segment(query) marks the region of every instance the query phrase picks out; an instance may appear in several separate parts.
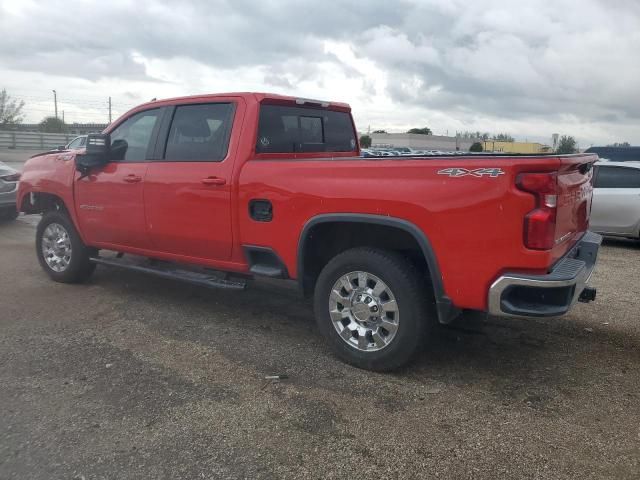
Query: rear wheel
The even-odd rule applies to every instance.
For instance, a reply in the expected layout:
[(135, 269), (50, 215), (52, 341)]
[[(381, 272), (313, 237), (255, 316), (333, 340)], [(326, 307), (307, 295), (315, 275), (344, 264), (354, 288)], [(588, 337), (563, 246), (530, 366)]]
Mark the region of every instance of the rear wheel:
[(379, 371), (393, 370), (409, 362), (420, 349), (429, 331), (434, 317), (429, 308), (429, 295), (428, 287), (413, 265), (397, 253), (370, 248), (355, 248), (337, 255), (324, 268), (320, 274), (316, 285), (314, 303), (316, 318), (319, 328), (331, 344), (337, 355), (348, 363), (361, 368)]
[(40, 265), (53, 280), (64, 283), (75, 283), (85, 281), (95, 270), (96, 265), (90, 261), (90, 255), (96, 251), (84, 245), (71, 221), (66, 214), (60, 211), (53, 211), (45, 213), (38, 225), (36, 237), (36, 251)]

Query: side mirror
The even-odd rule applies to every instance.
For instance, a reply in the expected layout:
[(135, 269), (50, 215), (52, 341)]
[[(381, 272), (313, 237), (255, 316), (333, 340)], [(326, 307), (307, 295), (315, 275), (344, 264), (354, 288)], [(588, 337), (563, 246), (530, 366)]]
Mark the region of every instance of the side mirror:
[(109, 162), (111, 148), (110, 135), (108, 134), (88, 134), (85, 153), (77, 155), (75, 160), (76, 164), (76, 168), (81, 174), (81, 178), (89, 175), (91, 169), (104, 165)]
[(55, 150), (62, 151), (66, 149), (66, 146), (64, 145), (60, 145), (55, 148)]
[(99, 155), (108, 158), (110, 152), (111, 146), (110, 134), (101, 134), (88, 134), (86, 144), (86, 154), (91, 155)]

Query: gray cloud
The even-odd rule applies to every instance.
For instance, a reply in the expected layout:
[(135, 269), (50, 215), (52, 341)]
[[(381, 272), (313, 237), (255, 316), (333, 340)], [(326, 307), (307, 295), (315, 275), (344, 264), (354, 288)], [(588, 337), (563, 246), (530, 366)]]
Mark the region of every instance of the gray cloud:
[(295, 87), (284, 75), (272, 74), (268, 74), (264, 76), (264, 81), (266, 84), (274, 86), (279, 88), (292, 89)]
[[(30, 4), (0, 0), (0, 29), (4, 35), (0, 47), (0, 64), (7, 69), (96, 80), (114, 79), (156, 82), (139, 59), (156, 60), (188, 59), (220, 70), (254, 67), (265, 84), (286, 90), (311, 79), (320, 87), (328, 83), (323, 74), (328, 64), (340, 70), (345, 77), (361, 81), (363, 95), (387, 94), (398, 108), (409, 106), (445, 112), (450, 115), (525, 120), (571, 117), (582, 123), (631, 124), (640, 118), (640, 81), (640, 3), (634, 0), (611, 2), (596, 0), (533, 0), (526, 2), (439, 0), (367, 1), (339, 0), (331, 2), (284, 0), (222, 0), (106, 2), (53, 1)], [(374, 79), (324, 47), (326, 41), (348, 43), (357, 58), (371, 61), (386, 77), (386, 91), (382, 92)]]
[[(392, 28), (385, 26), (362, 32), (359, 43), (361, 55), (375, 60), (396, 79), (389, 86), (389, 92), (395, 100), (403, 103), (420, 104), (428, 108), (471, 109), (505, 117), (552, 115), (556, 112), (574, 114), (587, 119), (620, 116), (636, 119), (640, 116), (640, 92), (636, 87), (640, 74), (640, 38), (632, 32), (640, 31), (640, 18), (638, 4), (632, 2), (616, 4), (616, 9), (609, 3), (564, 1), (555, 2), (528, 2), (529, 6), (514, 8), (510, 2), (471, 2), (464, 8), (445, 12), (436, 10), (427, 27), (416, 19), (427, 18), (428, 7), (417, 8), (416, 13), (405, 24)], [(407, 82), (406, 78), (419, 78), (419, 86)]]

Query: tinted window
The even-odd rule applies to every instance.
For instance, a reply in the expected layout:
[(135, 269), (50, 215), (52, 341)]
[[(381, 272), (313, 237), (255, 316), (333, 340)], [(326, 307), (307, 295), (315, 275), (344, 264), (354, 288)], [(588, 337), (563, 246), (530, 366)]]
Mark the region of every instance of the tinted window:
[(78, 137), (69, 143), (67, 148), (72, 149), (78, 148), (82, 146), (83, 144), (83, 142), (82, 141), (84, 137)]
[(595, 188), (640, 188), (640, 169), (632, 168), (608, 166), (599, 166), (595, 183)]
[(356, 142), (351, 117), (348, 113), (309, 108), (268, 105), (263, 105), (260, 110), (259, 128), (256, 146), (257, 153), (329, 152), (349, 152), (356, 150)]
[(133, 162), (146, 160), (154, 128), (158, 122), (160, 112), (159, 108), (135, 114), (126, 120), (115, 129), (111, 134), (111, 159), (117, 161), (126, 161)]
[(233, 104), (227, 103), (188, 105), (177, 107), (172, 122), (167, 141), (165, 153), (165, 159), (173, 161), (220, 161), (224, 159), (227, 153), (234, 109)]

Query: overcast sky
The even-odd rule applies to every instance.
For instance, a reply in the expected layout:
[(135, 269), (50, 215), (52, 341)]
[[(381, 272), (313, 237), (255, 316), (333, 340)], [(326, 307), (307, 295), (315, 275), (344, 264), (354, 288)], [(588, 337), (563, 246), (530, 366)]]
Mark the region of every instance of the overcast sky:
[(640, 0), (496, 0), (412, 0), (308, 1), (297, 0), (87, 1), (58, 1), (0, 0), (0, 83), (11, 95), (26, 100), (27, 121), (35, 122), (53, 111), (52, 88), (57, 90), (60, 110), (65, 110), (66, 121), (106, 121), (108, 96), (112, 96), (115, 114), (151, 98), (225, 91), (265, 91), (351, 103), (358, 127), (402, 131), (415, 126), (430, 126), (436, 135), (466, 130), (510, 133), (517, 138), (549, 142), (552, 133), (575, 135), (582, 147), (619, 141), (640, 144)]

